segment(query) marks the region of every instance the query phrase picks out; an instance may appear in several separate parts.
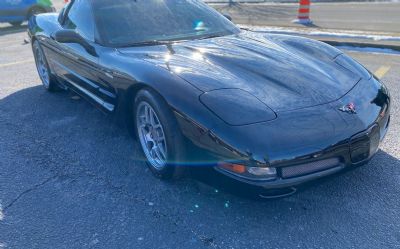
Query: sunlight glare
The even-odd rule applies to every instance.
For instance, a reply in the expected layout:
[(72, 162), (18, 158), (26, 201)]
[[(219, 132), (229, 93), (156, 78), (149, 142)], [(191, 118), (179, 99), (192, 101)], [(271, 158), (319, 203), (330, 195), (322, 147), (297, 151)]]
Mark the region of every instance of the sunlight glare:
[[(4, 215), (1, 203), (0, 206), (0, 220), (1, 222), (4, 218)], [(1, 246), (1, 242), (0, 244), (0, 248), (3, 248)]]

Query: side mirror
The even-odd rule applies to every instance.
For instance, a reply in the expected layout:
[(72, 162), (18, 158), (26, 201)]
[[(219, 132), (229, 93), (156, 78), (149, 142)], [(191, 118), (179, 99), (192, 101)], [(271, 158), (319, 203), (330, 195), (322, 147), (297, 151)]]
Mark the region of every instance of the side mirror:
[(231, 16), (227, 14), (224, 14), (222, 15), (230, 21), (232, 21), (232, 17)]
[(88, 43), (82, 36), (75, 31), (73, 30), (64, 29), (56, 32), (51, 36), (58, 42), (61, 43), (74, 43), (79, 44), (83, 47), (84, 47), (86, 51), (90, 54), (94, 56), (98, 56), (93, 46)]

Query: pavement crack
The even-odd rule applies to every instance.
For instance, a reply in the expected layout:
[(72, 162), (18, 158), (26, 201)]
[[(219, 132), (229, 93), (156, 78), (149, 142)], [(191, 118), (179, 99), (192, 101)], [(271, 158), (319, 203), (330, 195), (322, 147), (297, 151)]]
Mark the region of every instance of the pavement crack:
[(26, 195), (39, 188), (43, 186), (49, 182), (57, 178), (59, 176), (53, 176), (40, 183), (35, 185), (30, 188), (26, 190), (21, 193), (7, 205), (3, 208), (3, 212), (6, 213), (9, 208), (10, 208), (18, 201)]

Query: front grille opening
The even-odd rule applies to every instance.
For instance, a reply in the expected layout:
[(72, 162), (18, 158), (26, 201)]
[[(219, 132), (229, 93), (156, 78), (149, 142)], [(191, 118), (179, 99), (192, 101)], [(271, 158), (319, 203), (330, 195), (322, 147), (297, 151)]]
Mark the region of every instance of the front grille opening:
[(328, 159), (301, 164), (293, 166), (285, 167), (284, 166), (281, 170), (282, 178), (285, 178), (283, 179), (298, 177), (310, 174), (319, 172), (337, 167), (340, 165), (340, 159), (338, 158), (331, 158), (329, 159)]

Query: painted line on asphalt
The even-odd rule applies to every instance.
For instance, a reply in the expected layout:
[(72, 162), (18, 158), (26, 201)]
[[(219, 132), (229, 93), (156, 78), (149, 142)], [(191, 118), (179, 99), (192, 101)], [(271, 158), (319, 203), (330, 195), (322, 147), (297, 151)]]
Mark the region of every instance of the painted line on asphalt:
[(0, 39), (0, 45), (2, 46), (6, 44), (14, 44), (17, 42), (15, 41), (1, 41)]
[(382, 79), (387, 73), (391, 68), (390, 66), (382, 66), (374, 73), (377, 78)]
[(15, 62), (3, 64), (0, 64), (0, 68), (12, 66), (22, 64), (33, 62), (35, 61), (32, 59), (30, 59), (28, 60), (19, 61)]
[(16, 41), (10, 42), (0, 42), (0, 46), (2, 50), (8, 49), (16, 47), (24, 46), (25, 45), (29, 43), (25, 43), (24, 40), (21, 40), (21, 42), (14, 42)]

